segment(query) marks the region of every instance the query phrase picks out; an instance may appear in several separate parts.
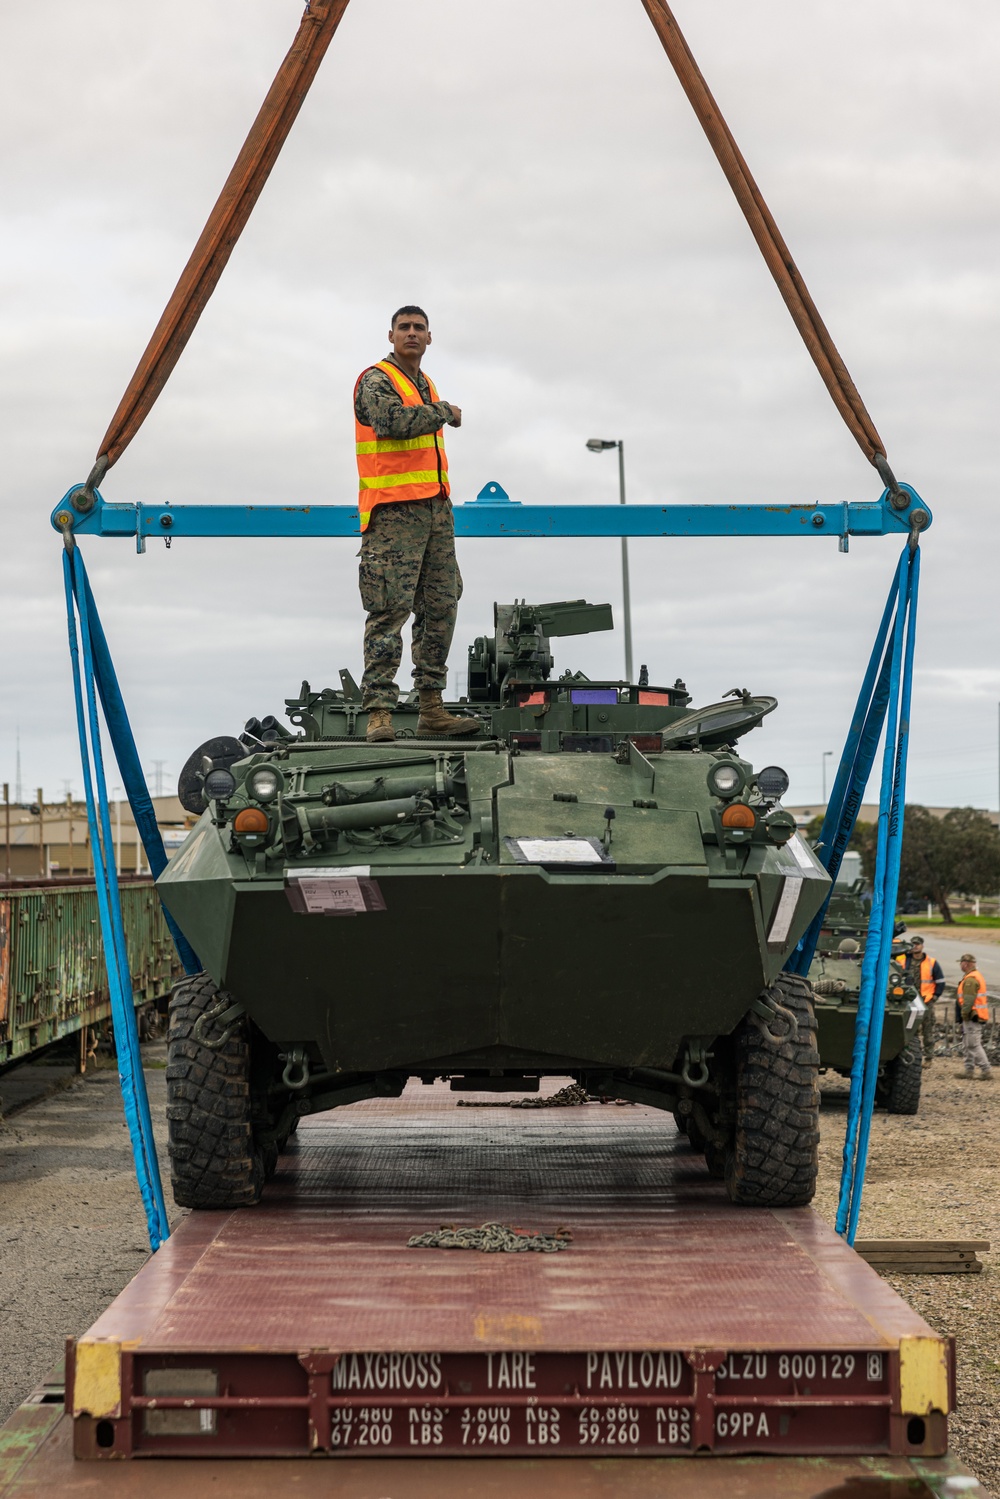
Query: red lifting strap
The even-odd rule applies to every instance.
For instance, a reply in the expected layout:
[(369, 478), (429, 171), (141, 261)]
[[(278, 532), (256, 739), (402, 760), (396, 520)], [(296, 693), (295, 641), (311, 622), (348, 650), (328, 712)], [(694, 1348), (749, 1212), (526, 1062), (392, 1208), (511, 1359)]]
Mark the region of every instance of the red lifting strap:
[(885, 457), (885, 448), (782, 237), (681, 32), (666, 0), (641, 0), (740, 205), (770, 271), (813, 360), (847, 426), (870, 461)]
[(213, 210), (129, 384), (100, 447), (97, 473), (113, 465), (134, 437), (170, 375), (214, 289), (275, 162), (347, 6), (349, 0), (308, 0), (296, 37), (277, 74)]
[[(100, 446), (97, 463), (86, 487), (90, 489), (115, 462), (135, 435), (167, 380), (210, 297), (271, 170), (347, 6), (349, 0), (309, 0), (295, 39), (276, 77), (201, 236), (159, 322)], [(841, 415), (867, 457), (888, 477), (884, 446), (822, 319), (665, 0), (641, 0), (726, 175), (790, 313)]]

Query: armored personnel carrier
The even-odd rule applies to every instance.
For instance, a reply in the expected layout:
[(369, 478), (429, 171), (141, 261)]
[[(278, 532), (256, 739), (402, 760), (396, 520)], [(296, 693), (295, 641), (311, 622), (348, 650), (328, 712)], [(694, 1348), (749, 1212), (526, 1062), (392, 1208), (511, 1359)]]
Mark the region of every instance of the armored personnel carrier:
[[(861, 966), (868, 923), (868, 893), (864, 878), (835, 882), (809, 974), (814, 991), (821, 1069), (850, 1075), (861, 978)], [(905, 924), (897, 922), (888, 978), (875, 1102), (892, 1113), (917, 1114), (921, 1094), (922, 1060), (913, 1010), (919, 996), (897, 958), (902, 958), (904, 944), (898, 940)]]
[(172, 997), (168, 1073), (170, 1150), (174, 1196), (182, 1206), (220, 1208), (255, 1203), (285, 1141), (302, 1115), (379, 1096), (397, 1096), (409, 1081), (447, 1080), (454, 1091), (531, 1093), (545, 1076), (571, 1077), (594, 1098), (634, 1100), (670, 1111), (738, 1204), (795, 1205), (810, 1201), (817, 1171), (818, 1063), (812, 988), (783, 967), (826, 895), (830, 880), (781, 804), (788, 778), (779, 767), (754, 768), (736, 746), (777, 704), (739, 689), (696, 709), (684, 686), (598, 681), (568, 672), (554, 680), (550, 638), (612, 628), (611, 606), (574, 602), (495, 606), (494, 630), (470, 648), (468, 697), (449, 709), (480, 720), (474, 736), (436, 740), (416, 737), (417, 707), (404, 700), (394, 718), (396, 741), (367, 745), (360, 691), (346, 671), (337, 690), (303, 687), (286, 705), (288, 721), (252, 718), (241, 736), (212, 739), (195, 751), (181, 776), (180, 799), (201, 818), (159, 880), (160, 894), (205, 966)]

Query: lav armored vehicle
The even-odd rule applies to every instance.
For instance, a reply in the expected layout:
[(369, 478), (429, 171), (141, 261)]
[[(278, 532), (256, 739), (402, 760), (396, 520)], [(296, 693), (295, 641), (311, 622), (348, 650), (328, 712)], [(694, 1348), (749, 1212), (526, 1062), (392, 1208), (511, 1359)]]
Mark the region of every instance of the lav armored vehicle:
[[(864, 878), (851, 878), (852, 870), (835, 882), (808, 976), (814, 990), (821, 1069), (850, 1075), (861, 978), (861, 966), (868, 924), (868, 892)], [(896, 958), (902, 956), (903, 943), (895, 941), (888, 975), (875, 1103), (892, 1113), (917, 1114), (921, 1094), (922, 1062), (913, 1006), (920, 996)], [(896, 937), (906, 928), (897, 922)]]
[(755, 769), (736, 746), (777, 703), (739, 689), (697, 709), (679, 678), (671, 687), (588, 679), (568, 671), (554, 680), (550, 638), (612, 628), (611, 606), (574, 602), (495, 606), (494, 630), (470, 648), (468, 697), (449, 709), (471, 715), (472, 738), (416, 738), (417, 705), (403, 701), (394, 717), (396, 741), (367, 745), (360, 691), (346, 671), (338, 689), (303, 687), (287, 704), (287, 727), (272, 716), (251, 719), (241, 736), (211, 739), (194, 752), (181, 778), (181, 800), (202, 816), (159, 880), (161, 897), (197, 953), (205, 971), (180, 985), (171, 1001), (167, 1113), (174, 1196), (182, 1206), (220, 1208), (255, 1203), (288, 1135), (304, 1114), (400, 1092), (411, 1079), (487, 1094), (537, 1092), (542, 1077), (572, 1077), (594, 1098), (638, 1101), (670, 1111), (737, 1204), (798, 1205), (811, 1200), (816, 1176), (819, 1093), (813, 998), (808, 982), (782, 969), (828, 892), (829, 879), (781, 803), (788, 777), (777, 766)]

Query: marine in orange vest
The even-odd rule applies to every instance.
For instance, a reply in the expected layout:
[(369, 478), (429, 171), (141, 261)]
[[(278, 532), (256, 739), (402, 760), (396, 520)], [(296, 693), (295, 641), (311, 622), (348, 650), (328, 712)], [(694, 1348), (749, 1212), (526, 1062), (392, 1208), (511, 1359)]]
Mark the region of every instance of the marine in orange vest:
[(957, 1075), (969, 1079), (974, 1078), (978, 1067), (984, 1081), (992, 1081), (992, 1068), (982, 1043), (982, 1025), (989, 1020), (988, 998), (985, 977), (977, 970), (975, 957), (970, 953), (966, 953), (959, 959), (963, 976), (956, 987), (956, 1007), (960, 1012), (963, 1029), (964, 1051), (964, 1071)]
[(938, 961), (924, 951), (924, 938), (914, 935), (904, 961), (904, 968), (911, 983), (917, 986), (924, 1002), (924, 1009), (921, 1021), (921, 1032), (924, 1055), (924, 1068), (931, 1066), (933, 1060), (936, 1022), (935, 1002), (943, 992), (945, 984), (943, 971)]
[(358, 376), (354, 396), (361, 532), (359, 586), (365, 611), (363, 705), (368, 714), (366, 737), (370, 743), (395, 739), (391, 716), (400, 696), (396, 680), (402, 654), (402, 628), (412, 613), (413, 676), (419, 697), (418, 735), (467, 735), (479, 732), (478, 719), (449, 714), (441, 704), (462, 582), (455, 554), (453, 517), (443, 427), (461, 425), (461, 408), (441, 399), (420, 365), (432, 337), (426, 312), (413, 305), (400, 308), (393, 316), (389, 332), (390, 354)]

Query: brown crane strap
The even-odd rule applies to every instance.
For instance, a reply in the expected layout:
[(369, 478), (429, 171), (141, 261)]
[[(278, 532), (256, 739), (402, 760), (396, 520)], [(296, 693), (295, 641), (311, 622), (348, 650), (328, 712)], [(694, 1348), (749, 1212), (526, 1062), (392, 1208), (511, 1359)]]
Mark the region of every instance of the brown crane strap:
[(885, 459), (885, 448), (782, 237), (668, 5), (666, 0), (641, 0), (727, 178), (774, 279), (805, 344), (845, 422), (861, 448), (894, 494), (899, 490)]
[(260, 194), (348, 4), (348, 0), (309, 0), (294, 40), (274, 80), (201, 235), (157, 325), (100, 446), (97, 462), (84, 489), (90, 492), (121, 455), (141, 425), (171, 373), (213, 291)]
[[(100, 446), (97, 460), (85, 486), (73, 498), (78, 510), (93, 505), (93, 490), (136, 434), (173, 369), (215, 287), (267, 179), (348, 4), (348, 0), (308, 0), (296, 37), (278, 72), (203, 231), (157, 325)], [(794, 321), (847, 426), (894, 495), (900, 491), (885, 459), (885, 448), (766, 205), (665, 0), (641, 0), (726, 175)]]

